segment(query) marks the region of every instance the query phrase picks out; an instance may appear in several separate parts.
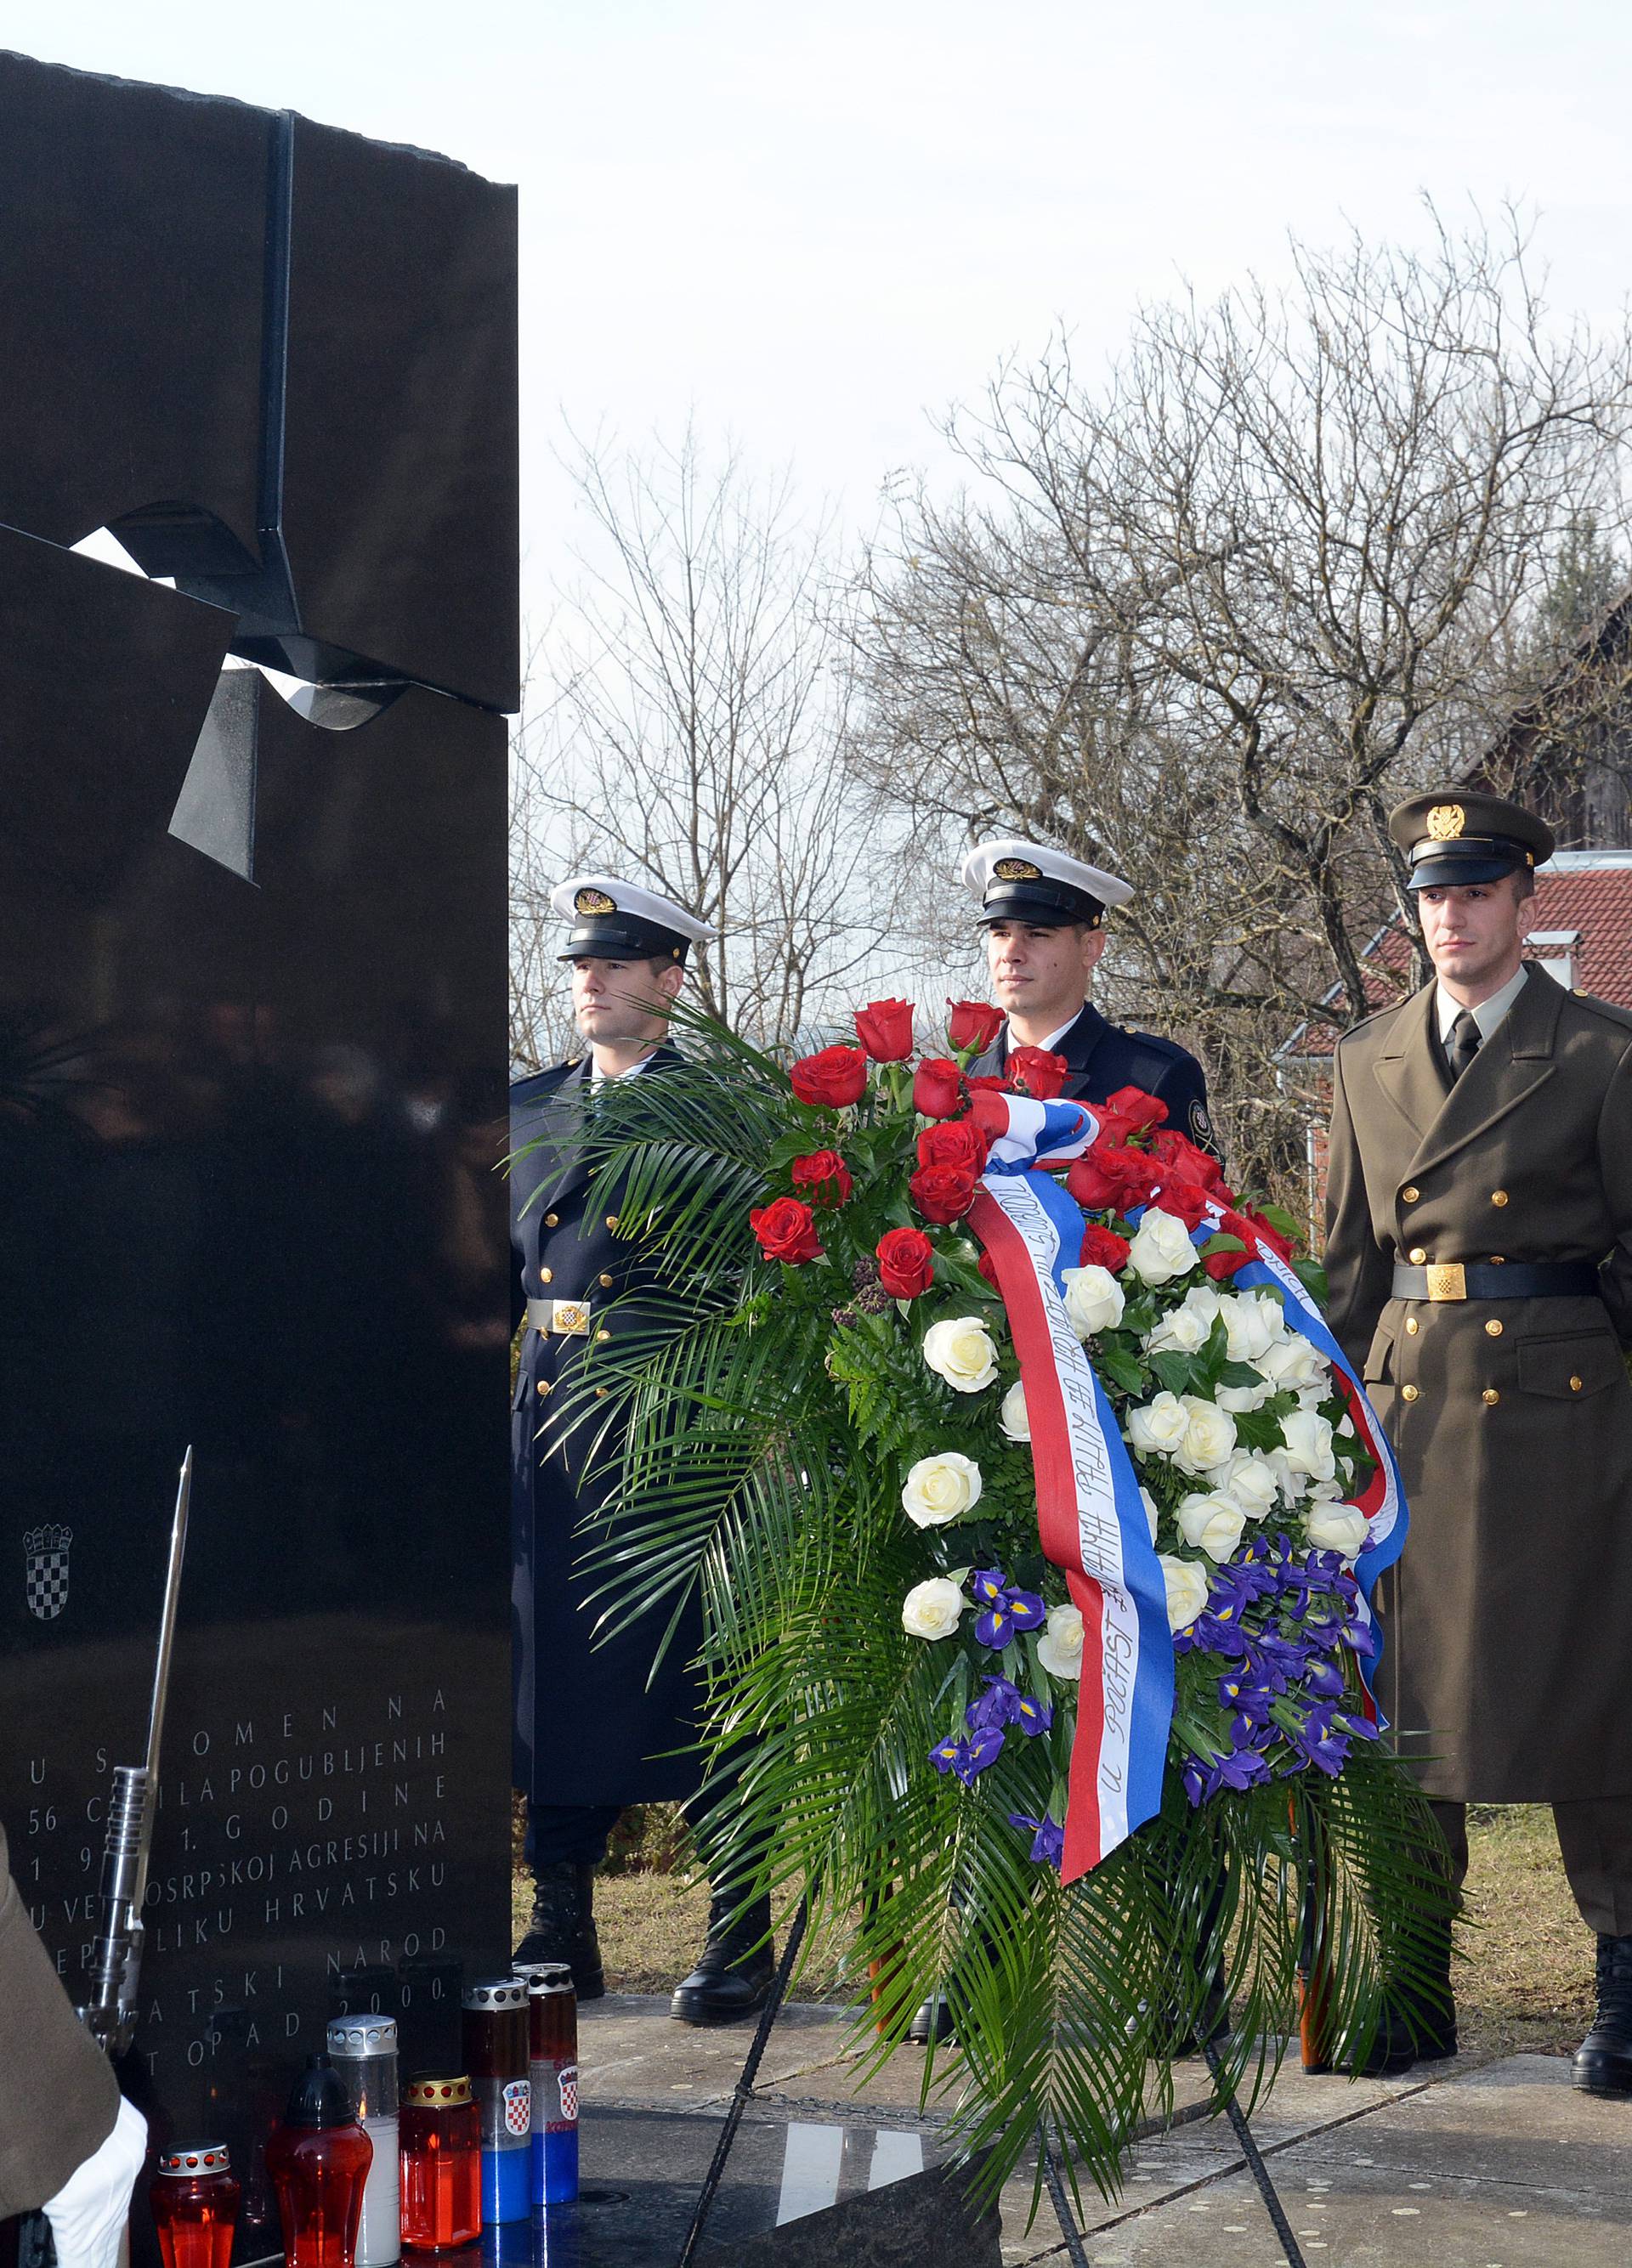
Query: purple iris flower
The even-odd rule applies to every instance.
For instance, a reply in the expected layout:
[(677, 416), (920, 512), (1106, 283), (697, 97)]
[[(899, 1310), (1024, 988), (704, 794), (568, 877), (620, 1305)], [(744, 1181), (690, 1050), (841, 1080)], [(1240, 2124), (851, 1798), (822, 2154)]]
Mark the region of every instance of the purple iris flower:
[(1287, 1736), (1303, 1761), (1335, 1778), (1348, 1756), (1348, 1742), (1344, 1733), (1333, 1727), (1332, 1705), (1321, 1703), (1310, 1712), (1300, 1725)]
[(1197, 1647), (1233, 1658), (1240, 1658), (1247, 1653), (1251, 1642), (1250, 1634), (1239, 1621), (1227, 1621), (1205, 1609), (1190, 1627), (1188, 1646), (1180, 1646), (1181, 1633), (1175, 1636), (1175, 1651), (1185, 1651)]
[(1029, 1855), (1032, 1862), (1060, 1867), (1063, 1857), (1064, 1825), (1057, 1824), (1046, 1814), (1041, 1820), (1019, 1813), (1011, 1813), (1008, 1816), (1010, 1825), (1032, 1833), (1033, 1837)]
[(1259, 1751), (1280, 1737), (1277, 1727), (1267, 1717), (1254, 1717), (1238, 1711), (1231, 1717), (1230, 1732), (1232, 1747), (1237, 1752), (1246, 1750)]
[(1215, 1770), (1203, 1765), (1200, 1759), (1193, 1756), (1186, 1759), (1181, 1770), (1181, 1778), (1188, 1800), (1193, 1808), (1197, 1808), (1215, 1792), (1220, 1784)]
[(989, 1675), (983, 1680), (983, 1691), (967, 1706), (965, 1713), (966, 1724), (972, 1730), (1001, 1728), (1017, 1721), (1022, 1697), (1018, 1689), (1008, 1678), (1000, 1675)]
[(1217, 1694), (1221, 1706), (1232, 1709), (1256, 1725), (1270, 1722), (1274, 1693), (1268, 1683), (1253, 1676), (1250, 1666), (1228, 1673), (1217, 1681)]
[(1333, 1699), (1340, 1697), (1346, 1688), (1346, 1682), (1340, 1670), (1329, 1660), (1311, 1655), (1305, 1665), (1303, 1674), (1303, 1683), (1306, 1690), (1317, 1697)]
[(1368, 1619), (1362, 1620), (1356, 1616), (1346, 1624), (1342, 1633), (1342, 1642), (1362, 1658), (1374, 1658), (1379, 1651), (1379, 1642), (1375, 1625)]
[(1216, 1612), (1227, 1604), (1235, 1608), (1237, 1613), (1278, 1588), (1278, 1576), (1266, 1566), (1244, 1557), (1222, 1564), (1213, 1571), (1209, 1587), (1208, 1605)]
[(1017, 1632), (1038, 1628), (1046, 1618), (1043, 1601), (1038, 1595), (1009, 1585), (1001, 1569), (977, 1570), (970, 1584), (977, 1602), (984, 1602), (985, 1610), (977, 1619), (974, 1633), (980, 1643), (995, 1650), (1001, 1648)]
[(1021, 1695), (1015, 1721), (1023, 1734), (1030, 1737), (1036, 1737), (1047, 1732), (1052, 1725), (1053, 1712), (1052, 1705), (1039, 1701), (1029, 1695)]
[(953, 1734), (946, 1737), (929, 1752), (929, 1760), (943, 1776), (950, 1771), (965, 1786), (971, 1785), (978, 1774), (994, 1762), (1003, 1748), (1003, 1735), (1000, 1728), (978, 1731), (971, 1740)]
[(1245, 1656), (1254, 1682), (1266, 1684), (1274, 1693), (1283, 1693), (1300, 1678), (1309, 1657), (1307, 1647), (1296, 1638), (1289, 1638), (1271, 1630), (1252, 1634)]
[(1351, 1736), (1357, 1736), (1368, 1741), (1376, 1741), (1379, 1736), (1379, 1729), (1377, 1724), (1361, 1714), (1345, 1714), (1337, 1720), (1342, 1730)]
[(1215, 1766), (1216, 1786), (1241, 1790), (1266, 1782), (1270, 1777), (1267, 1762), (1258, 1749), (1249, 1747), (1237, 1749), (1218, 1761)]

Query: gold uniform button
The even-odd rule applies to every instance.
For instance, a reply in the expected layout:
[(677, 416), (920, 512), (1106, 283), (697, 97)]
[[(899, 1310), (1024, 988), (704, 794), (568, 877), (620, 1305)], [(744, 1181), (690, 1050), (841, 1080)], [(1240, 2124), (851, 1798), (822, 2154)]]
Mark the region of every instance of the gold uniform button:
[(544, 1216), (544, 1226), (552, 1228), (558, 1225), (559, 1217), (558, 1212), (550, 1211)]
[(616, 1214), (611, 1214), (605, 1217), (605, 1226), (609, 1231), (616, 1233), (619, 1225), (619, 1217)]
[(1422, 1248), (1411, 1248), (1408, 1256), (1409, 1262), (1415, 1266), (1426, 1263), (1427, 1256), (1425, 1249)]
[(602, 1272), (598, 1279), (602, 1288), (608, 1289), (612, 1287), (614, 1279), (611, 1274)]
[(1572, 1375), (1569, 1381), (1569, 1388), (1572, 1392), (1580, 1392), (1583, 1388), (1584, 1381), (1580, 1377)]
[(542, 1380), (536, 1383), (535, 1392), (540, 1396), (547, 1395), (551, 1390), (550, 1381)]
[(1498, 1189), (1492, 1192), (1490, 1201), (1494, 1206), (1500, 1208), (1506, 1206), (1509, 1202), (1509, 1195), (1504, 1189)]
[(1407, 1383), (1401, 1388), (1402, 1399), (1407, 1402), (1414, 1402), (1419, 1396), (1419, 1388), (1414, 1383)]
[(1413, 1204), (1419, 1200), (1420, 1191), (1416, 1185), (1407, 1184), (1400, 1192), (1403, 1203)]
[(1487, 1321), (1484, 1327), (1487, 1334), (1494, 1337), (1502, 1336), (1504, 1328), (1503, 1323), (1498, 1318)]
[(609, 1340), (611, 1336), (610, 1331), (603, 1328), (597, 1330), (594, 1336), (597, 1343), (604, 1343)]
[(602, 1387), (595, 1389), (595, 1398), (607, 1398), (609, 1391), (606, 1388)]
[(1498, 1390), (1493, 1388), (1483, 1388), (1481, 1398), (1486, 1404), (1493, 1406), (1499, 1403), (1501, 1397)]
[(1415, 1336), (1419, 1333), (1421, 1327), (1419, 1318), (1413, 1316), (1407, 1319), (1405, 1328), (1407, 1335)]
[(553, 1271), (549, 1266), (540, 1267), (539, 1274), (542, 1282), (548, 1283), (553, 1281)]

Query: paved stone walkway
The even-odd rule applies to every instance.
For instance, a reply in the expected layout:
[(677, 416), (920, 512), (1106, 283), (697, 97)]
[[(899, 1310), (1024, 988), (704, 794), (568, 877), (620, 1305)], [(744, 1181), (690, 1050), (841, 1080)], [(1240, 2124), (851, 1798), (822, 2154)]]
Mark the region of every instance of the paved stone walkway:
[[(1472, 2070), (1453, 2060), (1377, 2082), (1307, 2077), (1293, 2063), (1257, 2109), (1252, 2124), (1311, 2268), (1627, 2268), (1632, 2258), (1632, 2105), (1577, 2094), (1562, 2058), (1523, 2055)], [(905, 2051), (859, 2091), (841, 2011), (797, 2004), (779, 2018), (706, 2237), (709, 2268), (790, 2257), (833, 2268), (903, 2263), (1063, 2264), (1068, 2253), (1047, 2198), (1032, 2219), (1030, 2169), (1006, 2191), (1001, 2224), (962, 2250), (936, 2241), (939, 2112), (919, 2110), (922, 2055)], [(672, 2268), (750, 2036), (744, 2027), (703, 2033), (672, 2024), (663, 2000), (615, 1995), (580, 2012), (584, 2203), (530, 2245), (535, 2268)], [(1271, 2268), (1284, 2257), (1226, 2120), (1207, 2115), (1205, 2071), (1185, 2066), (1174, 2123), (1134, 2147), (1120, 2198), (1083, 2198), (1084, 2251), (1095, 2268)], [(520, 2228), (498, 2249), (506, 2264), (529, 2257)]]

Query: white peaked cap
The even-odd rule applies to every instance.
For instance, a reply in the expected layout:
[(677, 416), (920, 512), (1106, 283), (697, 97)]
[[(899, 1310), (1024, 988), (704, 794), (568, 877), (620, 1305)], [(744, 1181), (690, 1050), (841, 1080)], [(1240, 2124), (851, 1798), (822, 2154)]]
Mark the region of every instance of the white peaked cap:
[(687, 946), (713, 938), (713, 927), (672, 900), (654, 891), (603, 873), (585, 873), (567, 878), (552, 888), (550, 901), (555, 912), (572, 925), (565, 958), (631, 955), (683, 959)]
[(1052, 846), (1014, 838), (1001, 838), (979, 843), (967, 854), (962, 867), (962, 880), (982, 907), (986, 919), (1011, 918), (1039, 922), (1096, 919), (1104, 909), (1126, 904), (1134, 895), (1131, 886), (1116, 875), (1077, 859)]

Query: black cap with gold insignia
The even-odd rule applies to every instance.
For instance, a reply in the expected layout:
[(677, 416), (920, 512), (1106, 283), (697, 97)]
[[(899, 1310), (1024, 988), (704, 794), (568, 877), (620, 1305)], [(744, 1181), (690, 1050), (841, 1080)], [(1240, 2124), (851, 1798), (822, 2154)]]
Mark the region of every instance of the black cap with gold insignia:
[(1081, 924), (1099, 927), (1107, 908), (1126, 903), (1133, 895), (1132, 887), (1119, 878), (1049, 846), (1005, 837), (978, 845), (966, 856), (962, 871), (963, 881), (981, 903), (980, 924), (1009, 919), (1039, 927)]
[(572, 924), (565, 952), (557, 957), (564, 961), (594, 958), (668, 959), (683, 964), (690, 944), (704, 941), (713, 934), (710, 925), (664, 895), (601, 873), (570, 877), (551, 890), (552, 909)]
[(1554, 833), (1543, 821), (1520, 806), (1489, 794), (1458, 788), (1429, 790), (1401, 803), (1389, 814), (1390, 836), (1410, 860), (1409, 888), (1468, 887), (1542, 864), (1554, 854)]

